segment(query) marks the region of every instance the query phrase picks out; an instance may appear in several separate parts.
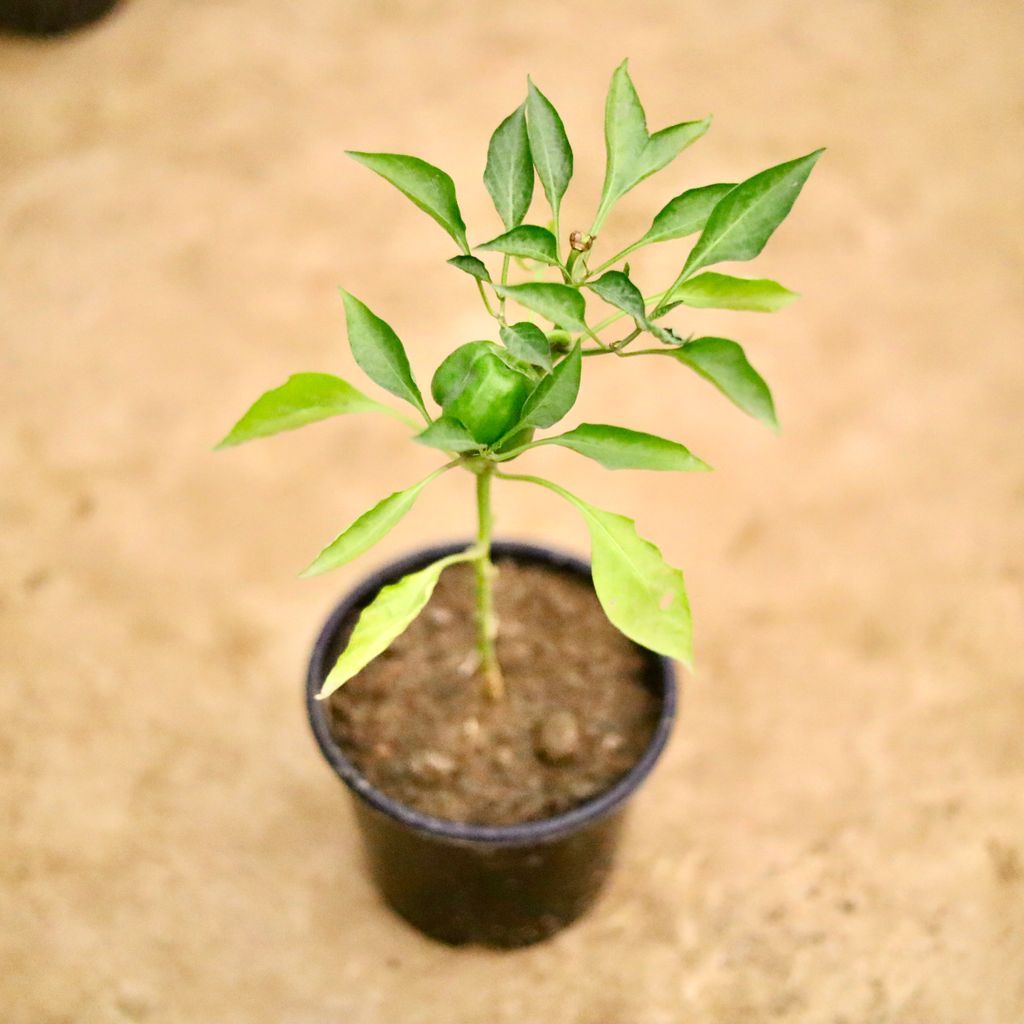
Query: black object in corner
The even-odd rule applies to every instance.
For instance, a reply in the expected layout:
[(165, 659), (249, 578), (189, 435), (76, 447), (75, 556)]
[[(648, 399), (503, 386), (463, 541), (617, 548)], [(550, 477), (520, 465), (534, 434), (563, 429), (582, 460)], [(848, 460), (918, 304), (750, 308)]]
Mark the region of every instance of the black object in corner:
[(78, 29), (104, 16), (117, 4), (119, 0), (0, 0), (0, 28), (27, 35), (47, 36), (58, 35)]

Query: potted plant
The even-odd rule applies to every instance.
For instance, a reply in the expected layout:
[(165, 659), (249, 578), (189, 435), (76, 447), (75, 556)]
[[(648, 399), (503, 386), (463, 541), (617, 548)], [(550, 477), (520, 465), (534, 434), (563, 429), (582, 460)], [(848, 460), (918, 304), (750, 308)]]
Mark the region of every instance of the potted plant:
[[(706, 268), (755, 257), (787, 214), (822, 151), (772, 167), (744, 180), (688, 188), (661, 209), (644, 235), (618, 253), (598, 256), (597, 237), (617, 200), (705, 134), (711, 119), (685, 122), (651, 133), (625, 62), (613, 73), (604, 115), (608, 168), (591, 229), (571, 232), (564, 246), (559, 207), (573, 172), (573, 156), (560, 116), (532, 81), (525, 101), (501, 122), (490, 140), (484, 180), (505, 231), (471, 247), (450, 176), (412, 155), (354, 152), (348, 154), (395, 186), (442, 227), (459, 250), (448, 262), (471, 279), (492, 322), (489, 338), (459, 344), (432, 373), (429, 408), (396, 331), (355, 296), (343, 290), (349, 342), (356, 362), (373, 382), (411, 407), (411, 414), (381, 403), (329, 373), (300, 373), (258, 399), (220, 443), (230, 446), (344, 413), (373, 412), (395, 416), (415, 431), (414, 441), (442, 452), (439, 468), (360, 515), (316, 556), (305, 575), (333, 570), (364, 553), (404, 517), (430, 482), (450, 471), (467, 471), (476, 481), (476, 540), (417, 553), (369, 578), (337, 606), (316, 643), (307, 680), (307, 708), (320, 749), (352, 794), (374, 878), (389, 905), (425, 932), (446, 941), (511, 946), (535, 942), (571, 922), (593, 902), (612, 861), (623, 807), (661, 753), (673, 719), (675, 690), (671, 660), (691, 661), (691, 617), (682, 574), (620, 514), (604, 510), (544, 477), (510, 471), (509, 465), (541, 445), (565, 447), (610, 469), (704, 470), (709, 467), (680, 443), (619, 425), (585, 423), (548, 435), (577, 401), (584, 362), (592, 357), (661, 359), (697, 372), (744, 411), (776, 427), (771, 392), (734, 340), (684, 335), (664, 321), (679, 306), (774, 312), (796, 297), (775, 281), (730, 276)], [(577, 508), (591, 538), (591, 566), (547, 549), (492, 539), (492, 488), (495, 482), (546, 489)], [(627, 257), (639, 247), (696, 236), (680, 272), (669, 286), (647, 295), (631, 280)], [(537, 178), (551, 210), (549, 226), (525, 223)], [(597, 301), (608, 307), (604, 317), (587, 316)], [(498, 254), (493, 269), (481, 257)]]

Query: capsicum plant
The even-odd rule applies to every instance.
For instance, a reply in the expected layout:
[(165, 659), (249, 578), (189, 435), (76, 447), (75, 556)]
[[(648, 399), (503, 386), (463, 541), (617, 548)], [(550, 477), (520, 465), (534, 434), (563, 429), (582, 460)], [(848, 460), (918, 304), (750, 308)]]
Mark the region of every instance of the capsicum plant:
[[(682, 572), (666, 563), (657, 546), (639, 536), (630, 518), (601, 509), (543, 477), (508, 472), (506, 465), (541, 445), (562, 446), (612, 469), (696, 471), (710, 468), (678, 441), (616, 425), (584, 423), (564, 432), (540, 435), (566, 418), (578, 396), (584, 357), (667, 358), (706, 379), (742, 410), (774, 428), (778, 424), (770, 391), (737, 342), (720, 336), (688, 336), (665, 320), (681, 307), (775, 312), (792, 302), (796, 294), (772, 280), (732, 276), (706, 268), (755, 258), (792, 207), (822, 150), (774, 166), (739, 182), (719, 182), (685, 189), (662, 207), (643, 236), (599, 262), (599, 234), (616, 201), (707, 133), (711, 118), (687, 121), (651, 133), (625, 61), (613, 73), (605, 107), (606, 173), (592, 225), (562, 238), (560, 207), (573, 173), (573, 154), (561, 118), (548, 98), (529, 79), (526, 100), (501, 122), (490, 139), (483, 179), (505, 230), (486, 242), (471, 246), (450, 175), (414, 155), (350, 152), (351, 157), (393, 185), (440, 225), (459, 251), (447, 262), (470, 277), (492, 322), (488, 337), (458, 345), (436, 368), (429, 388), (436, 410), (423, 398), (402, 342), (391, 326), (351, 293), (341, 291), (354, 361), (377, 386), (411, 406), (412, 416), (366, 395), (347, 381), (326, 373), (300, 373), (258, 398), (218, 446), (230, 446), (342, 414), (373, 411), (396, 417), (416, 431), (414, 440), (444, 453), (444, 463), (423, 479), (390, 495), (352, 522), (320, 552), (303, 574), (313, 575), (337, 568), (367, 551), (405, 516), (428, 484), (451, 469), (465, 470), (476, 478), (477, 542), (383, 588), (358, 619), (347, 645), (324, 683), (321, 698), (329, 695), (385, 650), (422, 610), (445, 568), (466, 561), (475, 567), (477, 654), (485, 691), (499, 700), (505, 689), (495, 646), (498, 626), (493, 603), (491, 488), (495, 479), (544, 487), (577, 507), (590, 534), (594, 587), (609, 620), (636, 643), (687, 663), (691, 661), (691, 617)], [(632, 280), (627, 257), (639, 248), (697, 236), (669, 286), (648, 294)], [(546, 225), (526, 223), (538, 179), (551, 215)], [(588, 304), (596, 298), (610, 308), (601, 320), (588, 319)]]

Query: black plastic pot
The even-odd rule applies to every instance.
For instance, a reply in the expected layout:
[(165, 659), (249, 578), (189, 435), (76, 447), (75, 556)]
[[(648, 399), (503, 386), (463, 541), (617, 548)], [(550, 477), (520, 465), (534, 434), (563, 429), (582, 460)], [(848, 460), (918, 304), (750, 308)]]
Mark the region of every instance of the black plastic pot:
[[(613, 864), (626, 803), (653, 767), (668, 740), (676, 709), (676, 686), (672, 662), (645, 649), (648, 665), (647, 683), (660, 702), (660, 716), (648, 747), (629, 772), (603, 793), (558, 816), (511, 826), (486, 826), (458, 823), (429, 816), (396, 802), (370, 784), (349, 761), (330, 733), (327, 704), (314, 698), (346, 641), (358, 614), (384, 586), (466, 545), (450, 545), (425, 550), (388, 566), (366, 580), (336, 607), (315, 644), (306, 685), (306, 703), (313, 731), (324, 756), (350, 790), (373, 878), (385, 900), (396, 912), (427, 935), (450, 944), (476, 943), (500, 947), (523, 946), (542, 940), (574, 921), (593, 904)], [(532, 545), (501, 541), (493, 546), (494, 556), (543, 565), (591, 581), (589, 565), (575, 558)]]
[(0, 28), (32, 35), (55, 35), (74, 30), (100, 18), (112, 9), (119, 0), (0, 0)]

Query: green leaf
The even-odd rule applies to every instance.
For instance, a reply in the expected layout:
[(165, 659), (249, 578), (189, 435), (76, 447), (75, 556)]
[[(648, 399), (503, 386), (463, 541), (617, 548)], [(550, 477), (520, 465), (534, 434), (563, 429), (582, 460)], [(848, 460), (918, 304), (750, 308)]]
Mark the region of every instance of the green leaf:
[(678, 239), (703, 229), (716, 204), (735, 187), (735, 183), (719, 183), (688, 190), (673, 198), (655, 217), (651, 226), (636, 246)]
[(476, 257), (462, 254), (445, 261), (449, 264), (477, 279), (484, 282), (490, 282), (491, 278), (488, 270), (483, 261)]
[(532, 259), (553, 266), (559, 266), (556, 240), (552, 233), (544, 228), (531, 225), (521, 225), (490, 241), (475, 247), (479, 250), (494, 251), (522, 258)]
[(576, 499), (590, 531), (592, 568), (595, 590), (609, 620), (628, 637), (648, 649), (692, 665), (692, 620), (683, 573), (667, 564), (657, 546), (638, 535), (634, 521), (624, 516), (602, 510)]
[(514, 300), (524, 307), (546, 318), (558, 327), (575, 332), (585, 331), (585, 299), (579, 291), (564, 284), (549, 282), (533, 282), (507, 286), (495, 285), (495, 290), (499, 296)]
[(300, 575), (304, 577), (315, 576), (339, 567), (359, 556), (383, 538), (408, 512), (425, 486), (449, 467), (440, 467), (423, 480), (404, 490), (393, 493), (354, 521), (327, 546)]
[(407, 401), (415, 407), (429, 420), (419, 389), (415, 382), (404, 347), (394, 330), (354, 296), (342, 288), (341, 292), (345, 307), (349, 343), (355, 361), (372, 380), (390, 393)]
[(587, 286), (608, 303), (625, 312), (642, 326), (646, 323), (646, 306), (641, 292), (625, 273), (618, 271), (608, 271)]
[(285, 384), (263, 394), (238, 421), (227, 435), (216, 447), (221, 449), (293, 429), (337, 415), (367, 411), (380, 411), (404, 419), (399, 413), (373, 400), (345, 381), (330, 374), (318, 373), (299, 373), (289, 377)]
[(578, 340), (566, 357), (554, 367), (551, 373), (544, 377), (527, 399), (523, 407), (519, 423), (515, 429), (549, 427), (564, 417), (574, 405), (579, 392), (582, 363), (581, 345)]
[(619, 271), (609, 271), (588, 286), (608, 302), (625, 312), (633, 318), (639, 328), (648, 332), (667, 344), (680, 344), (681, 340), (671, 329), (663, 327), (655, 323), (646, 315), (644, 297), (626, 274)]
[(345, 649), (325, 680), (319, 694), (320, 699), (326, 698), (354, 676), (371, 661), (386, 650), (422, 611), (433, 592), (443, 570), (451, 565), (468, 560), (473, 556), (469, 551), (445, 557), (418, 571), (405, 576), (395, 583), (382, 588), (372, 602), (362, 611)]
[(623, 195), (652, 174), (666, 166), (685, 148), (704, 134), (710, 125), (710, 118), (675, 125), (650, 135), (647, 128), (645, 113), (628, 70), (628, 61), (624, 61), (613, 73), (607, 97), (605, 111), (606, 170), (601, 199), (595, 222), (595, 230), (599, 230), (612, 206)]
[(712, 272), (705, 272), (682, 283), (673, 292), (675, 300), (692, 307), (764, 312), (775, 312), (787, 306), (798, 297), (796, 293), (769, 279), (749, 279), (730, 276)]
[(560, 203), (573, 174), (573, 154), (561, 118), (546, 96), (528, 78), (527, 121), (529, 145), (532, 158), (550, 206), (557, 220)]
[(509, 476), (548, 488), (575, 505), (583, 516), (590, 532), (593, 582), (598, 598), (609, 620), (628, 637), (646, 648), (690, 665), (692, 661), (692, 620), (682, 572), (668, 565), (657, 547), (639, 536), (631, 519), (593, 506), (552, 482), (537, 477)]
[(665, 350), (667, 354), (693, 369), (716, 387), (739, 408), (775, 429), (778, 423), (770, 390), (765, 382), (749, 362), (741, 346), (733, 340), (715, 337), (702, 337), (689, 342), (674, 350)]
[(689, 255), (679, 280), (684, 281), (703, 267), (725, 261), (746, 261), (754, 258), (761, 252), (772, 234), (789, 212), (814, 166), (824, 150), (819, 149), (803, 157), (776, 166), (755, 175), (735, 187), (720, 200), (711, 213), (700, 237)]
[(426, 429), (416, 436), (414, 440), (422, 444), (445, 451), (460, 453), (478, 449), (482, 446), (474, 439), (466, 427), (455, 419), (443, 415), (431, 423)]
[(711, 468), (679, 443), (651, 434), (615, 426), (585, 423), (566, 433), (539, 441), (538, 445), (552, 444), (568, 448), (596, 461), (607, 469), (643, 469), (667, 471), (705, 471)]
[(705, 134), (710, 127), (712, 119), (709, 115), (703, 119), (680, 123), (658, 131), (651, 136), (642, 157), (636, 180), (630, 187), (631, 188), (651, 175), (662, 169), (686, 148)]
[(628, 71), (628, 61), (623, 61), (613, 72), (606, 100), (605, 112), (606, 171), (601, 201), (602, 209), (626, 190), (637, 165), (640, 161), (649, 139), (645, 113)]
[(397, 154), (347, 151), (347, 155), (376, 173), (396, 187), (418, 207), (440, 224), (464, 251), (468, 251), (466, 229), (457, 200), (454, 183), (448, 174), (424, 160), (412, 156)]
[(547, 371), (552, 369), (551, 345), (547, 336), (542, 330), (532, 323), (525, 321), (501, 327), (500, 332), (501, 339), (508, 351), (518, 358)]
[(532, 384), (536, 383), (544, 373), (537, 365), (514, 354), (508, 349), (494, 342), (490, 342), (493, 352), (507, 367), (527, 376)]
[(529, 143), (526, 120), (526, 107), (525, 102), (502, 122), (491, 137), (484, 176), (484, 182), (506, 229), (511, 229), (523, 221), (531, 202), (534, 184), (534, 170)]

